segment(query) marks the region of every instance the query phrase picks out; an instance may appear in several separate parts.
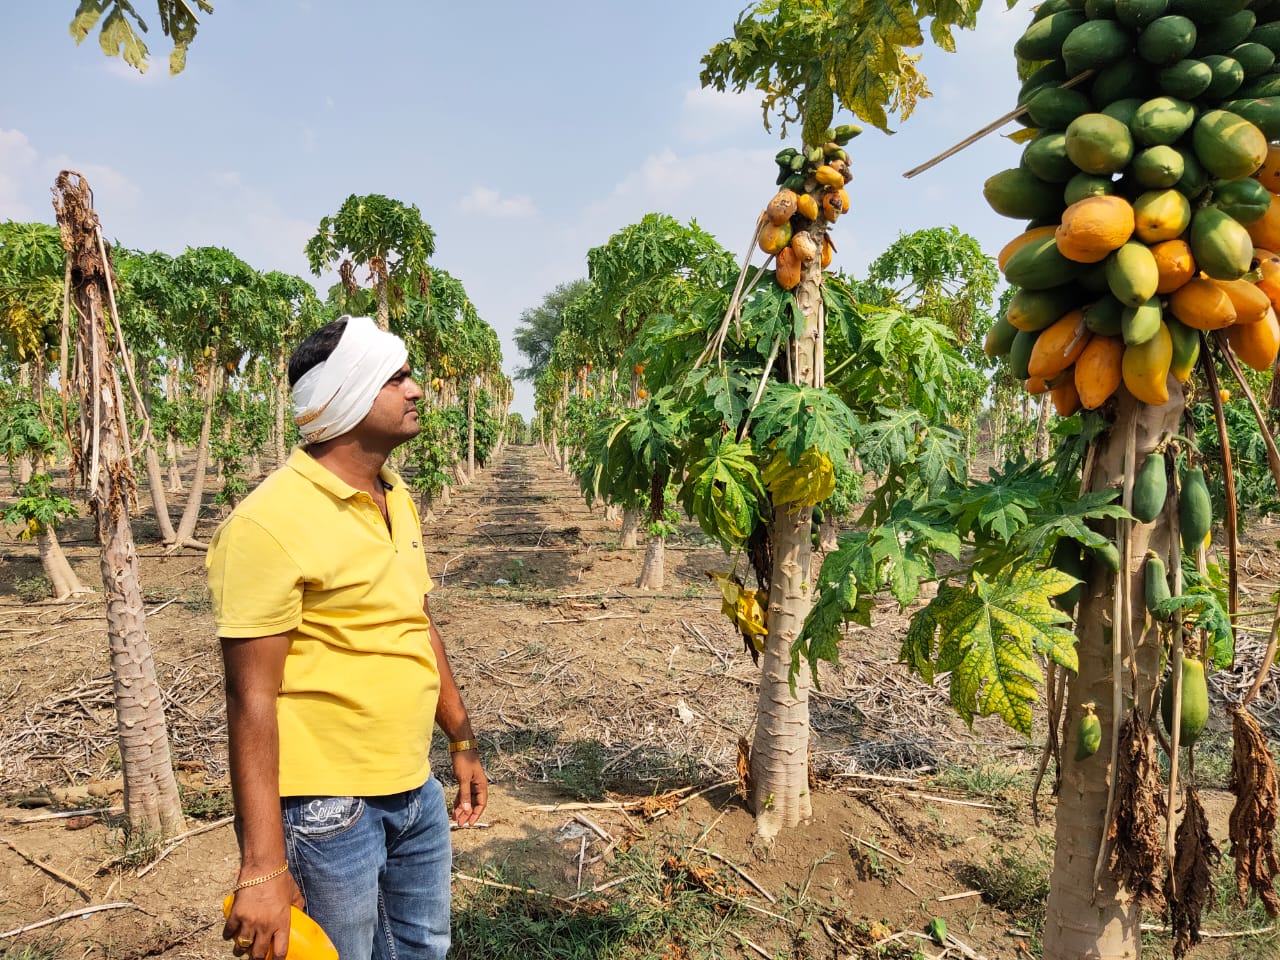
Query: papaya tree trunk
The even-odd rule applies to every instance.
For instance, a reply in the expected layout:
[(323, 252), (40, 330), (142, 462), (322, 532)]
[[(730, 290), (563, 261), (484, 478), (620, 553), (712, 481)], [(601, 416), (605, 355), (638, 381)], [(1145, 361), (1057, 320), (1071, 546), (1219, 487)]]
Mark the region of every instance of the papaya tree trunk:
[[(781, 829), (808, 821), (812, 814), (808, 781), (810, 672), (804, 664), (797, 673), (793, 693), (789, 679), (792, 647), (811, 608), (811, 538), (812, 506), (793, 509), (775, 502), (769, 529), (773, 560), (767, 615), (768, 630), (763, 653), (755, 732), (750, 754), (750, 802), (756, 817), (756, 833), (769, 840)], [(803, 328), (793, 340), (791, 381), (811, 386), (821, 386), (824, 377), (819, 366), (819, 351), (822, 267), (817, 257), (804, 266), (801, 281), (795, 290), (796, 302), (803, 319)], [(820, 225), (809, 228), (818, 250), (822, 248), (823, 238)]]
[(289, 402), (288, 395), (287, 362), (283, 349), (277, 356), (275, 386), (274, 446), (277, 466), (283, 466), (287, 458), (286, 410)]
[(639, 508), (627, 507), (623, 511), (619, 547), (624, 549), (635, 548), (638, 543), (638, 532), (642, 515)]
[(88, 184), (78, 174), (62, 172), (54, 188), (57, 217), (70, 262), (70, 293), (78, 318), (75, 394), (80, 398), (79, 434), (86, 491), (97, 529), (111, 659), (120, 758), (123, 770), (125, 816), (132, 834), (165, 837), (181, 832), (185, 822), (171, 760), (163, 702), (147, 633), (137, 556), (129, 512), (134, 482), (127, 454), (125, 413), (117, 401), (122, 395), (103, 318), (112, 279), (97, 218), (92, 209)]
[(36, 536), (38, 551), (44, 573), (50, 582), (54, 599), (60, 600), (93, 592), (84, 586), (74, 571), (61, 548), (53, 528), (42, 525)]
[(1035, 441), (1035, 450), (1037, 459), (1043, 460), (1049, 456), (1050, 446), (1049, 424), (1052, 401), (1050, 396), (1046, 393), (1040, 397), (1038, 405)]
[(202, 498), (207, 474), (212, 416), (220, 367), (215, 349), (209, 368), (202, 396), (203, 414), (194, 472), (188, 495), (188, 499), (175, 536), (174, 547), (190, 546), (201, 548), (205, 546), (194, 539), (202, 504)]
[(469, 379), (467, 386), (467, 446), (466, 465), (467, 479), (469, 483), (474, 480), (476, 470), (475, 449), (475, 389), (474, 379)]
[(379, 329), (385, 331), (389, 330), (389, 298), (388, 279), (384, 271), (378, 270), (378, 274), (376, 286), (377, 301), (376, 314), (376, 323)]
[[(1141, 956), (1141, 910), (1130, 893), (1120, 888), (1104, 864), (1095, 888), (1094, 875), (1105, 829), (1113, 729), (1125, 718), (1114, 715), (1112, 642), (1120, 642), (1120, 624), (1113, 624), (1116, 576), (1102, 563), (1093, 563), (1077, 613), (1079, 672), (1069, 679), (1063, 741), (1071, 743), (1085, 703), (1094, 703), (1102, 728), (1102, 746), (1094, 756), (1078, 762), (1072, 749), (1063, 750), (1063, 772), (1056, 819), (1056, 845), (1044, 937), (1044, 960), (1121, 960)], [(1169, 377), (1169, 403), (1156, 408), (1139, 403), (1121, 386), (1116, 420), (1110, 431), (1100, 439), (1089, 490), (1120, 489), (1124, 479), (1127, 432), (1135, 430), (1135, 464), (1140, 465), (1163, 437), (1178, 433), (1185, 402), (1181, 385)], [(1129, 608), (1121, 615), (1128, 618), (1135, 643), (1134, 659), (1124, 658), (1120, 667), (1125, 690), (1122, 702), (1129, 702), (1131, 670), (1137, 670), (1137, 702), (1149, 710), (1161, 661), (1161, 641), (1156, 630), (1143, 631), (1146, 621), (1143, 562), (1148, 547), (1167, 557), (1170, 531), (1165, 512), (1152, 524), (1133, 523), (1127, 577)]]
[(177, 538), (170, 516), (161, 465), (154, 441), (149, 439), (144, 452), (144, 459), (148, 480), (148, 487), (161, 541), (166, 544), (175, 542)]
[(648, 539), (644, 561), (636, 586), (642, 590), (661, 590), (665, 585), (665, 536), (655, 535)]

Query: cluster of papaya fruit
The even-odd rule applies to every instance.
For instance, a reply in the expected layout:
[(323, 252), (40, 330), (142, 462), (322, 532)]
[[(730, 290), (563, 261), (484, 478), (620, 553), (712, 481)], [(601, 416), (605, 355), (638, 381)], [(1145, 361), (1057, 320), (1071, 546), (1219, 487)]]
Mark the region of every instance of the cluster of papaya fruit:
[(1280, 210), (1280, 149), (1268, 145), (1280, 136), (1280, 1), (1251, 0), (1044, 0), (1015, 49), (1026, 77), (1020, 95), (1028, 128), (1021, 164), (988, 178), (983, 193), (997, 213), (1030, 222), (999, 254), (998, 264), (1015, 291), (1006, 314), (994, 324), (984, 345), (989, 356), (1004, 356), (1031, 393), (1049, 392), (1060, 415), (1101, 406), (1122, 384), (1140, 401), (1157, 406), (1168, 400), (1168, 374), (1185, 383), (1199, 357), (1202, 331), (1221, 330), (1240, 360), (1257, 369), (1270, 368), (1280, 348), (1280, 257)]
[(820, 256), (823, 269), (829, 265), (834, 249), (826, 228), (850, 208), (850, 199), (845, 186), (852, 178), (848, 155), (843, 146), (862, 131), (857, 125), (847, 124), (824, 131), (822, 144), (803, 151), (788, 146), (774, 157), (779, 169), (776, 184), (780, 188), (760, 216), (757, 242), (763, 252), (775, 257), (775, 280), (787, 291), (798, 285), (805, 264)]

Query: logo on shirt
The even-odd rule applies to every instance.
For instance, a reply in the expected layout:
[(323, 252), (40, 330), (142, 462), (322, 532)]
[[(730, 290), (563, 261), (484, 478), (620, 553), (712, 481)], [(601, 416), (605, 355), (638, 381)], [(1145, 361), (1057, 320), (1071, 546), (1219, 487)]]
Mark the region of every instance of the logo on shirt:
[(413, 549), (417, 549), (419, 548), (419, 544), (417, 541), (413, 541), (411, 545)]

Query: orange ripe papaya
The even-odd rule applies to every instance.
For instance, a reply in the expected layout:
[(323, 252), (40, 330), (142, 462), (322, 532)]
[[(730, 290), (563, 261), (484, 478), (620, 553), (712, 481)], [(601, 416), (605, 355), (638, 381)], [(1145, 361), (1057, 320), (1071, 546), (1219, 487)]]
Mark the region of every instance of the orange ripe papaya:
[(1236, 321), (1235, 308), (1227, 294), (1218, 283), (1207, 278), (1194, 278), (1181, 286), (1170, 296), (1168, 304), (1170, 311), (1184, 324), (1199, 330), (1213, 330), (1228, 327)]
[(1280, 251), (1280, 202), (1276, 202), (1278, 195), (1273, 192), (1273, 201), (1267, 211), (1261, 217), (1246, 225), (1245, 228), (1255, 247), (1276, 251)]
[(997, 255), (997, 261), (998, 267), (1002, 273), (1010, 257), (1028, 243), (1038, 239), (1054, 235), (1058, 225), (1051, 224), (1030, 229), (1010, 240), (1000, 251)]
[(786, 290), (791, 290), (799, 284), (802, 272), (802, 265), (790, 246), (786, 246), (778, 254), (776, 260), (776, 280), (781, 287)]
[(1236, 312), (1236, 324), (1251, 324), (1261, 321), (1271, 308), (1268, 295), (1254, 283), (1243, 279), (1231, 281), (1215, 281), (1226, 293)]
[(1234, 352), (1241, 362), (1258, 371), (1266, 371), (1271, 369), (1280, 351), (1280, 323), (1274, 310), (1269, 308), (1261, 321), (1249, 324), (1236, 324), (1225, 331), (1226, 338)]
[(1028, 364), (1028, 371), (1031, 376), (1052, 379), (1076, 361), (1088, 342), (1091, 335), (1085, 324), (1084, 311), (1078, 308), (1068, 312), (1044, 330), (1036, 340)]
[(1123, 246), (1134, 233), (1135, 225), (1134, 209), (1125, 198), (1112, 195), (1086, 197), (1067, 207), (1055, 232), (1058, 251), (1069, 260), (1081, 263), (1095, 263), (1104, 260), (1109, 254)]
[(1253, 265), (1259, 276), (1256, 284), (1267, 296), (1273, 308), (1277, 308), (1280, 303), (1280, 256), (1267, 250), (1255, 248)]
[(1153, 244), (1150, 248), (1156, 262), (1158, 274), (1157, 294), (1166, 295), (1172, 293), (1192, 278), (1196, 271), (1195, 262), (1188, 243), (1181, 239), (1172, 239)]
[(1122, 380), (1122, 357), (1125, 349), (1123, 340), (1118, 337), (1095, 335), (1090, 340), (1075, 363), (1074, 383), (1082, 406), (1090, 410), (1098, 408), (1117, 390)]
[(777, 254), (787, 247), (792, 238), (792, 228), (789, 222), (784, 221), (781, 225), (767, 222), (761, 227), (758, 244), (761, 250), (767, 254)]
[(1077, 411), (1082, 404), (1073, 378), (1067, 378), (1051, 389), (1051, 395), (1057, 414), (1062, 417), (1068, 417)]
[(1045, 379), (1037, 376), (1029, 376), (1024, 382), (1024, 387), (1029, 395), (1040, 395), (1049, 390), (1049, 386)]
[(1272, 144), (1268, 148), (1267, 155), (1262, 165), (1252, 176), (1273, 193), (1280, 192), (1280, 145)]
[(790, 220), (791, 216), (796, 212), (797, 208), (798, 197), (794, 191), (783, 188), (772, 198), (766, 208), (766, 215), (771, 224), (778, 226)]

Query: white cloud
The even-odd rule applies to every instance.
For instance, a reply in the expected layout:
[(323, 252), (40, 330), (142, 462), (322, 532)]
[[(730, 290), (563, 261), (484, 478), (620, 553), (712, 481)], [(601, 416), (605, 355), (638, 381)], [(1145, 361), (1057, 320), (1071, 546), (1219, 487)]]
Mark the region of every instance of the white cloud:
[(140, 191), (127, 176), (115, 168), (66, 154), (42, 155), (22, 131), (0, 129), (0, 219), (53, 221), (49, 192), (58, 173), (63, 170), (73, 170), (82, 174), (93, 190), (101, 212), (101, 205), (106, 204), (115, 213), (134, 207), (140, 196)]
[(37, 218), (32, 202), (32, 192), (25, 188), (38, 162), (38, 155), (26, 136), (20, 131), (0, 128), (0, 219), (29, 220)]
[(483, 216), (505, 219), (530, 217), (537, 212), (532, 199), (526, 195), (503, 197), (495, 189), (478, 186), (461, 198), (460, 205), (463, 211)]
[(688, 141), (699, 144), (725, 141), (733, 135), (757, 129), (761, 121), (759, 95), (756, 91), (739, 93), (719, 92), (711, 88), (698, 87), (687, 91), (682, 102), (678, 126), (679, 133)]

